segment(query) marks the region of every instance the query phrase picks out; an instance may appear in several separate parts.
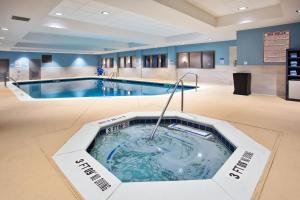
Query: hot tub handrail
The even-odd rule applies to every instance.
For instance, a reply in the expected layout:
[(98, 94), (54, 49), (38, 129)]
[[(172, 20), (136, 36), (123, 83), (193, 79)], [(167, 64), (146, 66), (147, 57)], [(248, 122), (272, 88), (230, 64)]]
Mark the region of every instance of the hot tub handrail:
[(196, 81), (196, 85), (195, 89), (197, 93), (198, 81), (198, 74), (193, 73), (191, 72), (187, 72), (189, 73), (185, 73), (175, 84), (172, 92), (161, 114), (156, 124), (154, 129), (153, 130), (151, 135), (150, 138), (152, 140), (161, 121), (168, 107), (170, 102), (180, 83), (181, 83), (181, 112), (183, 112), (184, 98), (184, 87), (183, 78), (188, 75), (195, 75)]

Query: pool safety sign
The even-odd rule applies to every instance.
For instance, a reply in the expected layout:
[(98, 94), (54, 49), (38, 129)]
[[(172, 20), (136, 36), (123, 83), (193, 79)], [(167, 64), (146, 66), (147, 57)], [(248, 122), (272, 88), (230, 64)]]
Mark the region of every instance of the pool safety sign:
[(290, 32), (288, 31), (279, 31), (275, 32), (268, 32), (264, 34), (264, 62), (269, 63), (282, 63), (286, 62), (286, 49), (288, 49), (290, 45)]
[(106, 129), (106, 134), (110, 134), (111, 133), (119, 130), (122, 129), (129, 127), (129, 121), (125, 121), (127, 122), (120, 123), (107, 128)]
[(110, 188), (111, 186), (108, 181), (104, 178), (86, 161), (82, 158), (80, 159), (75, 161), (75, 165), (76, 164), (78, 168), (80, 168), (85, 175), (97, 186), (102, 190), (100, 191), (104, 191)]
[(252, 196), (257, 184), (259, 181), (268, 160), (270, 153), (269, 151), (264, 151), (264, 147), (257, 145), (251, 145), (246, 148), (242, 147), (238, 147), (229, 159), (217, 173), (213, 178), (215, 182), (222, 186), (223, 189), (233, 197), (233, 199), (241, 199), (250, 200)]
[(232, 167), (232, 172), (229, 173), (229, 176), (234, 178), (235, 179), (240, 179), (243, 174), (245, 170), (249, 164), (254, 154), (254, 153), (247, 151), (244, 152), (244, 153), (233, 168)]
[(84, 150), (68, 153), (64, 153), (54, 156), (54, 159), (56, 163), (73, 185), (78, 191), (84, 199), (98, 200), (100, 199), (104, 200), (108, 198), (118, 187), (122, 182), (113, 175), (104, 167), (97, 161), (93, 158)]

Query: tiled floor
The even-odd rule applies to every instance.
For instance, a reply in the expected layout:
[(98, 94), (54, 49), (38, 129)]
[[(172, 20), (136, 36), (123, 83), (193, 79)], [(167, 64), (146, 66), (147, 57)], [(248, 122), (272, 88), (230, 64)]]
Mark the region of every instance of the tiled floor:
[[(52, 161), (51, 157), (84, 123), (132, 111), (160, 111), (168, 97), (166, 96), (120, 98), (106, 98), (94, 100), (80, 100), (29, 102), (20, 102), (8, 89), (1, 87), (0, 92), (0, 188), (1, 199), (24, 199), (37, 200), (45, 199), (54, 200), (81, 199)], [(270, 170), (267, 169), (253, 199), (270, 200), (286, 200), (299, 199), (300, 195), (299, 185), (300, 177), (299, 171), (300, 167), (300, 103), (294, 102), (289, 102), (277, 97), (263, 96), (240, 96), (232, 95), (232, 86), (222, 86), (210, 85), (196, 92), (186, 93), (185, 100), (185, 111), (201, 115), (224, 120), (229, 122), (268, 148), (273, 152), (274, 160), (270, 164)], [(180, 95), (176, 94), (168, 110), (179, 110)]]

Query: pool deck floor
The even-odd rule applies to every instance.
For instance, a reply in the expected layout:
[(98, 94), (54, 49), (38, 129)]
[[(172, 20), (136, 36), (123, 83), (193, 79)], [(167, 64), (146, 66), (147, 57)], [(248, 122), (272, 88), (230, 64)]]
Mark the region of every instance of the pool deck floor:
[[(122, 97), (87, 100), (81, 100), (21, 102), (16, 97), (9, 89), (0, 86), (0, 199), (7, 200), (66, 200), (81, 199), (80, 195), (75, 191), (54, 163), (51, 157), (70, 137), (86, 123), (124, 113), (135, 111), (161, 111), (168, 97), (168, 95), (143, 97)], [(267, 200), (299, 200), (300, 194), (300, 102), (294, 102), (286, 101), (278, 97), (257, 95), (245, 96), (232, 95), (233, 86), (205, 85), (196, 92), (186, 92), (184, 111), (191, 113), (223, 120), (229, 122), (272, 151), (272, 157), (252, 199)], [(179, 111), (180, 107), (180, 93), (176, 93), (168, 110)]]

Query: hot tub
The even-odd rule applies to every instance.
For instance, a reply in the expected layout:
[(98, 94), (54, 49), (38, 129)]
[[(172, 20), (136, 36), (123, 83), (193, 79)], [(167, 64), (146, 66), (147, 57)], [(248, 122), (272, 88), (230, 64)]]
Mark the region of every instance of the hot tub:
[(243, 133), (226, 122), (196, 115), (179, 112), (166, 112), (153, 140), (149, 138), (160, 113), (152, 112), (145, 113), (130, 113), (86, 124), (52, 157), (56, 163), (70, 182), (85, 199), (132, 199), (214, 199), (251, 199), (254, 191), (270, 155), (270, 151), (247, 136)]

